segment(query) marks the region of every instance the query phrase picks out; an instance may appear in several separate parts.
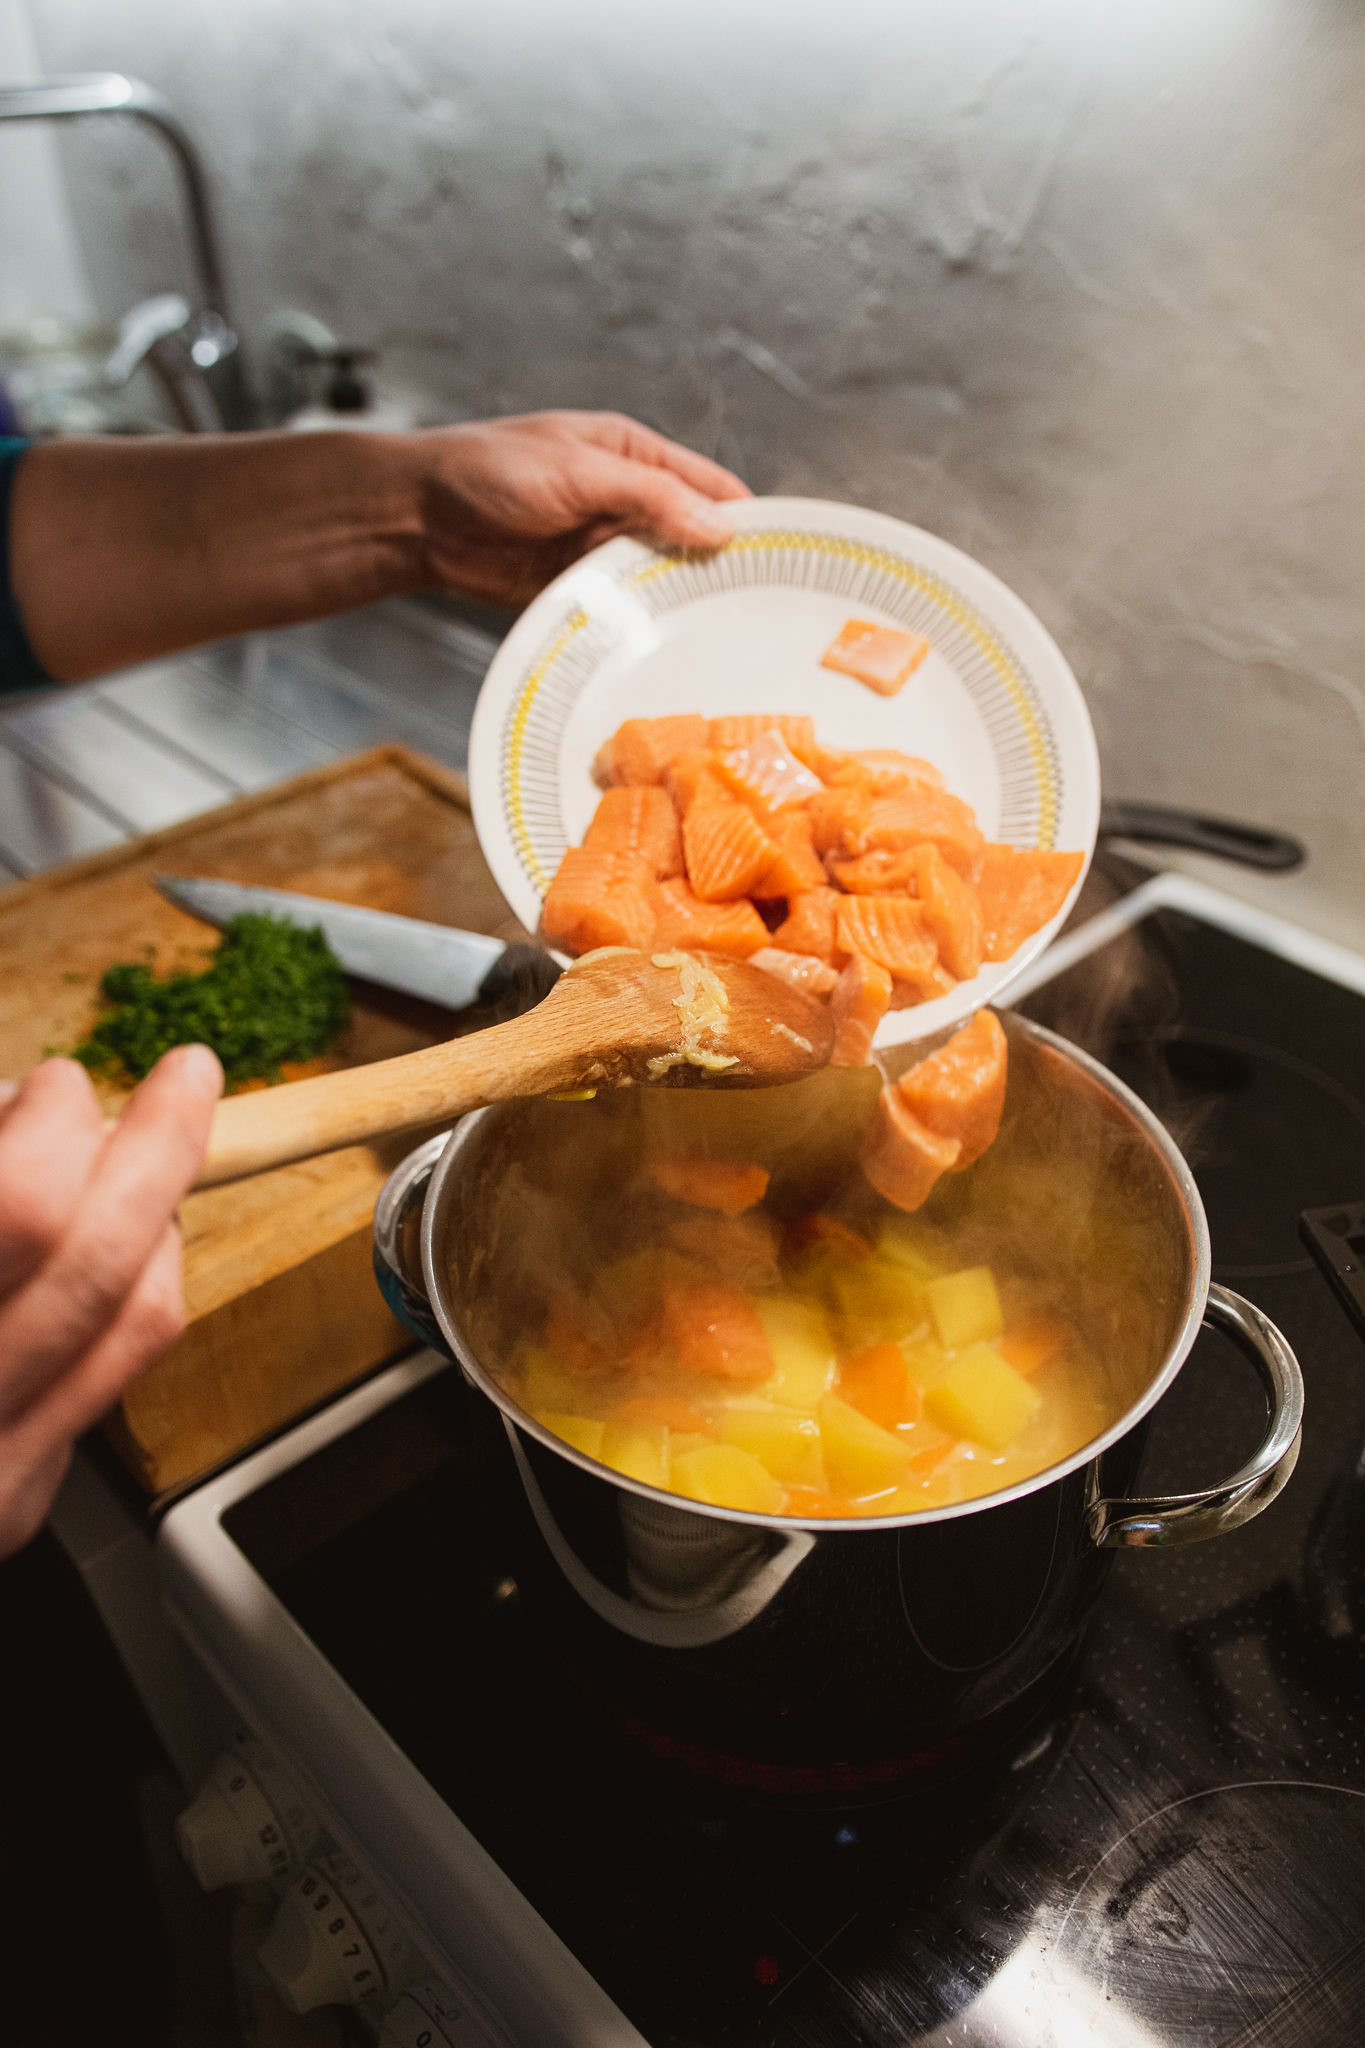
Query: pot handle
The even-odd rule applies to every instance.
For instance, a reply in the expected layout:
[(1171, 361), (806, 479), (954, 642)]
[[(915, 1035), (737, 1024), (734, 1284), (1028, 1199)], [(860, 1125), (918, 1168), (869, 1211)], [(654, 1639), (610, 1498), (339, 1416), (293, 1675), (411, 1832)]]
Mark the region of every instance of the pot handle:
[(1113, 1548), (1187, 1544), (1219, 1536), (1254, 1518), (1279, 1494), (1293, 1471), (1299, 1452), (1304, 1395), (1301, 1372), (1293, 1352), (1275, 1325), (1254, 1305), (1224, 1287), (1211, 1285), (1204, 1319), (1229, 1334), (1258, 1368), (1271, 1405), (1267, 1435), (1251, 1461), (1220, 1485), (1192, 1494), (1145, 1499), (1093, 1499), (1086, 1510), (1090, 1533), (1096, 1545)]
[(1224, 859), (1267, 872), (1289, 872), (1303, 865), (1307, 854), (1302, 842), (1287, 835), (1235, 821), (1176, 808), (1108, 799), (1102, 805), (1098, 830), (1100, 838), (1118, 837), (1160, 843), (1219, 856)]
[(443, 1131), (413, 1150), (391, 1174), (378, 1195), (374, 1216), (373, 1268), (380, 1291), (396, 1318), (419, 1340), (449, 1359), (454, 1357), (433, 1313), (421, 1279), (417, 1248), (422, 1209), (431, 1178), (450, 1135)]

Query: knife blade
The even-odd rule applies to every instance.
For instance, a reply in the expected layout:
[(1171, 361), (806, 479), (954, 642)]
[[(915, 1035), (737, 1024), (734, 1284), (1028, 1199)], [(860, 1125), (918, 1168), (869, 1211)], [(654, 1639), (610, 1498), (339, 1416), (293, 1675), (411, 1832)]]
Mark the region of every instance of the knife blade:
[(524, 1010), (543, 998), (563, 970), (546, 950), (378, 910), (280, 890), (206, 878), (185, 878), (161, 874), (152, 877), (157, 890), (177, 908), (220, 929), (241, 913), (264, 914), (306, 929), (320, 929), (344, 971), (400, 992), (460, 1010), (479, 1001)]

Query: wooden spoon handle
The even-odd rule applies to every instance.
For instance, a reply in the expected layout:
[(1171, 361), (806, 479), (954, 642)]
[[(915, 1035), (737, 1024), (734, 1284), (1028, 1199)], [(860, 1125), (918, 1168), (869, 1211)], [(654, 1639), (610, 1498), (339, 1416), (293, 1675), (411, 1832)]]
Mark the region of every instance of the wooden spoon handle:
[(550, 1039), (532, 1014), (434, 1047), (352, 1069), (229, 1098), (215, 1112), (206, 1159), (195, 1185), (202, 1188), (419, 1125), (449, 1121), (488, 1102), (575, 1086), (583, 1063), (582, 1047)]

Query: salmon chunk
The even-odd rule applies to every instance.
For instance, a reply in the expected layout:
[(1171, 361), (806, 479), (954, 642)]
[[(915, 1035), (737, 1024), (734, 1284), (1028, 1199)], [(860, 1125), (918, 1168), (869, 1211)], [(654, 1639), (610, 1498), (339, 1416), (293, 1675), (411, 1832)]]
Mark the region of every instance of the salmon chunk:
[(764, 901), (791, 897), (808, 890), (824, 886), (826, 882), (825, 868), (813, 845), (811, 820), (803, 811), (773, 819), (768, 827), (772, 850), (768, 864), (754, 886), (754, 895)]
[(942, 965), (957, 979), (970, 979), (978, 973), (982, 962), (983, 930), (982, 910), (976, 889), (946, 861), (936, 845), (925, 844), (910, 850), (909, 857), (913, 861), (917, 896), (923, 907), (924, 920), (935, 937)]
[(706, 720), (699, 714), (688, 713), (649, 719), (632, 719), (624, 722), (599, 752), (593, 769), (599, 782), (606, 785), (661, 785), (669, 762), (684, 750), (703, 747), (706, 743)]
[(801, 892), (789, 899), (787, 919), (772, 933), (772, 945), (789, 951), (810, 954), (829, 962), (833, 962), (836, 945), (836, 915), (842, 899), (838, 891), (826, 885)]
[(959, 1139), (940, 1137), (919, 1120), (894, 1084), (884, 1088), (862, 1146), (861, 1163), (865, 1177), (884, 1198), (903, 1210), (916, 1210), (926, 1200), (940, 1176), (957, 1164), (962, 1149)]
[(984, 925), (984, 957), (993, 963), (1009, 959), (1022, 943), (1060, 910), (1080, 873), (1085, 857), (1080, 853), (1020, 849), (1007, 844), (987, 843), (983, 848), (978, 886)]
[(542, 910), (542, 929), (550, 943), (576, 955), (614, 944), (648, 950), (653, 945), (656, 919), (655, 879), (649, 864), (641, 858), (583, 846), (567, 850), (546, 895)]
[(715, 752), (716, 769), (734, 793), (763, 813), (776, 813), (795, 808), (823, 789), (820, 779), (794, 755), (781, 731), (770, 727), (745, 745)]
[(672, 1283), (663, 1290), (663, 1326), (684, 1372), (723, 1382), (755, 1384), (770, 1377), (774, 1369), (772, 1354), (763, 1327), (751, 1302), (737, 1291), (701, 1280), (696, 1283)]
[(645, 1164), (651, 1178), (663, 1192), (694, 1207), (715, 1211), (732, 1218), (756, 1206), (766, 1194), (770, 1176), (765, 1168), (703, 1156), (679, 1157), (653, 1156)]
[(938, 963), (937, 943), (920, 904), (907, 897), (850, 896), (839, 900), (836, 913), (836, 951), (846, 956), (860, 954), (883, 965), (898, 980), (915, 985), (928, 984)]
[(813, 845), (820, 854), (839, 853), (853, 855), (865, 851), (865, 832), (874, 800), (863, 787), (828, 787), (808, 802), (807, 812), (812, 822)]
[(982, 1009), (935, 1052), (908, 1070), (896, 1084), (902, 1101), (925, 1127), (941, 1138), (956, 1141), (961, 1149), (955, 1166), (965, 1169), (984, 1153), (997, 1134), (1005, 1100), (1009, 1051), (1004, 1030), (993, 1012)]
[(791, 986), (818, 997), (831, 993), (840, 978), (834, 968), (817, 956), (766, 946), (749, 956), (751, 963), (787, 982)]
[(897, 850), (881, 849), (855, 856), (826, 855), (825, 869), (842, 890), (852, 894), (873, 895), (916, 894), (918, 889), (917, 847)]
[(722, 799), (729, 794), (727, 786), (716, 771), (714, 753), (708, 748), (689, 748), (672, 758), (665, 772), (665, 786), (679, 818), (683, 818), (694, 802), (708, 798)]
[(786, 714), (753, 713), (723, 716), (709, 720), (706, 744), (718, 751), (739, 748), (752, 744), (763, 732), (775, 729), (781, 733), (792, 753), (809, 766), (818, 750), (813, 719), (806, 716)]
[(683, 821), (682, 834), (687, 877), (695, 894), (705, 902), (733, 901), (748, 895), (772, 858), (772, 843), (748, 807), (734, 798), (693, 804)]
[(657, 879), (664, 879), (682, 873), (682, 848), (674, 806), (665, 790), (656, 786), (622, 786), (608, 789), (601, 799), (583, 840), (586, 848), (645, 859)]
[(830, 1009), (836, 1025), (835, 1043), (830, 1063), (835, 1066), (863, 1066), (870, 1063), (875, 1032), (890, 1003), (892, 991), (892, 976), (884, 965), (862, 954), (854, 953), (842, 969), (830, 998)]
[(944, 788), (944, 778), (940, 770), (928, 761), (891, 749), (868, 749), (838, 753), (827, 751), (817, 770), (830, 786), (861, 786), (873, 794), (888, 794), (909, 787)]
[(659, 885), (655, 899), (656, 921), (652, 943), (659, 949), (708, 950), (743, 959), (769, 943), (769, 933), (757, 911), (749, 901), (713, 904), (701, 901), (685, 880), (677, 877)]
[(857, 619), (849, 619), (821, 657), (821, 666), (852, 676), (881, 695), (889, 697), (897, 693), (930, 652), (930, 642), (922, 635)]
[(985, 841), (970, 807), (962, 800), (943, 790), (919, 786), (874, 799), (868, 804), (859, 839), (848, 838), (848, 851), (859, 853), (882, 848), (903, 848), (927, 842), (937, 845), (945, 860), (968, 880), (975, 881), (980, 870)]

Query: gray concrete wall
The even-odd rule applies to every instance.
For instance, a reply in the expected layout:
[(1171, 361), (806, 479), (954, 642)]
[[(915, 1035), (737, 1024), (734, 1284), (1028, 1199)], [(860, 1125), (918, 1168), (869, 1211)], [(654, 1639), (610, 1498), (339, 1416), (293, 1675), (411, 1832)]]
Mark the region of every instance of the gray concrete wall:
[[(30, 0), (49, 68), (124, 67), (164, 88), (202, 139), (219, 195), (232, 281), (248, 336), (280, 305), (304, 305), (351, 339), (375, 344), (432, 418), (561, 403), (621, 406), (735, 464), (756, 487), (854, 499), (923, 522), (977, 553), (1033, 603), (1070, 655), (1092, 704), (1111, 792), (1238, 812), (1304, 834), (1315, 858), (1304, 878), (1250, 886), (1251, 893), (1356, 944), (1365, 944), (1365, 390), (1365, 15), (1342, 0), (875, 0), (703, 0), (655, 11), (624, 0)], [(95, 286), (109, 309), (184, 277), (169, 179), (147, 136), (88, 131), (65, 146), (70, 188)]]

